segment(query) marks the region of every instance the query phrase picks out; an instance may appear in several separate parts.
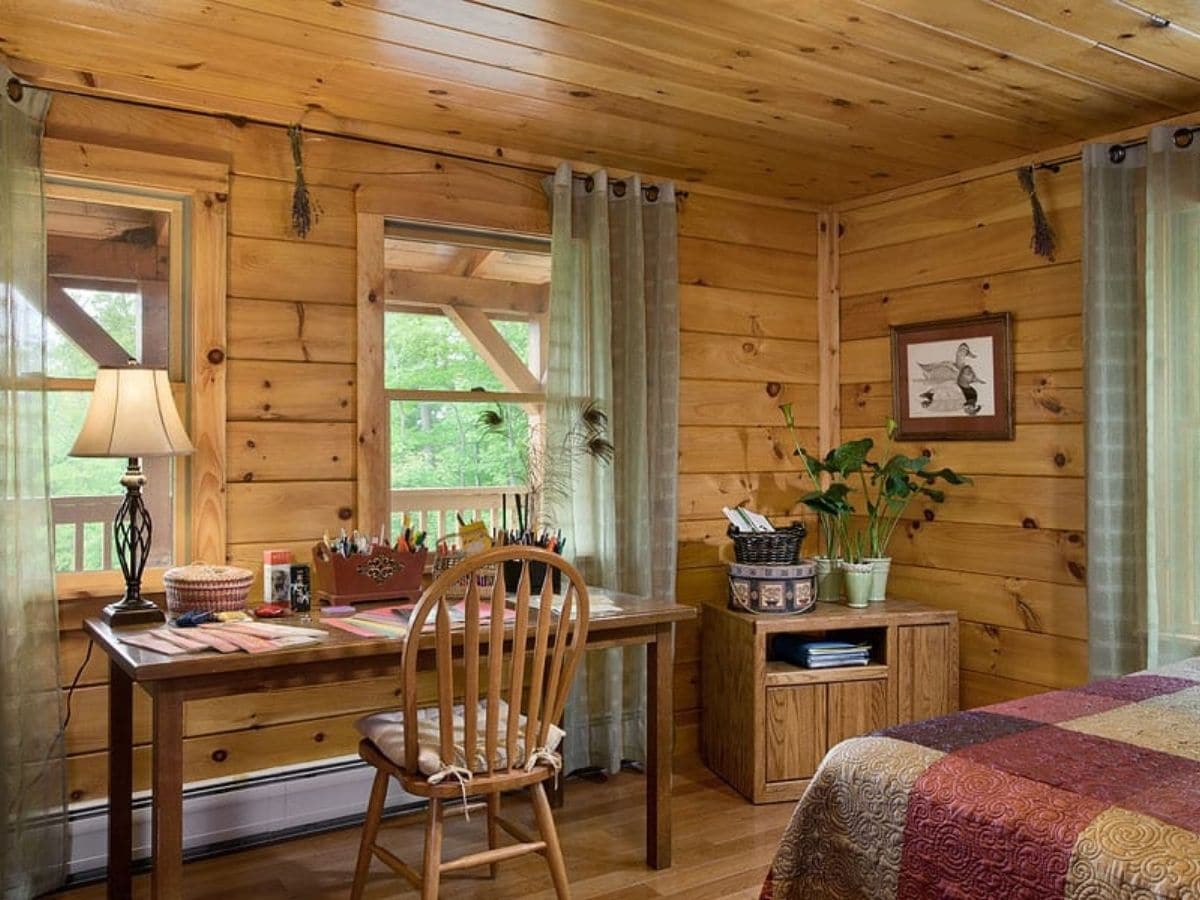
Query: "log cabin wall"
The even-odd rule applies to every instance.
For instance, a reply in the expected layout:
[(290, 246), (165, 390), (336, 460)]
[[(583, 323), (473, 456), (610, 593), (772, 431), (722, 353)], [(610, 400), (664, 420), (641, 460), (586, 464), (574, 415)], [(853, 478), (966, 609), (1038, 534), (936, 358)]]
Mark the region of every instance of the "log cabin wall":
[(928, 452), (935, 462), (974, 477), (975, 486), (950, 490), (946, 504), (913, 506), (911, 518), (893, 539), (891, 588), (897, 594), (959, 611), (961, 623), (961, 701), (964, 708), (1080, 683), (1087, 677), (1081, 302), (1081, 171), (1078, 162), (1038, 172), (1038, 189), (1058, 239), (1056, 258), (1047, 261), (1031, 252), (1031, 206), (1018, 185), (1014, 169), (843, 211), (840, 247), (840, 402), (842, 439), (868, 435), (879, 443), (892, 406), (890, 325), (1010, 310), (1014, 321), (1016, 440), (1011, 442), (928, 442), (899, 445), (910, 454)]
[[(226, 473), (229, 560), (259, 573), (263, 548), (289, 548), (303, 561), (322, 532), (352, 518), (355, 499), (355, 190), (402, 191), (406, 202), (394, 214), (530, 232), (548, 232), (548, 217), (538, 172), (367, 142), (309, 135), (304, 147), (306, 175), (322, 214), (306, 241), (292, 235), (289, 224), (292, 165), (284, 129), (112, 101), (57, 95), (46, 128), (50, 137), (225, 163), (230, 167), (227, 328), (228, 415)], [(816, 440), (816, 216), (763, 201), (694, 192), (680, 204), (681, 325), (680, 600), (691, 603), (724, 603), (724, 576), (717, 556), (723, 535), (721, 505), (746, 499), (777, 513), (789, 507), (796, 490), (779, 471), (783, 453), (776, 404), (790, 398), (811, 439)], [(391, 679), (190, 703), (185, 714), (185, 761), (190, 782), (353, 753), (358, 739), (351, 723), (366, 711), (394, 705), (398, 686)], [(106, 797), (106, 665), (94, 653), (75, 694), (68, 738), (71, 801), (95, 801)], [(695, 748), (699, 711), (699, 630), (689, 622), (678, 635), (676, 682), (678, 746), (684, 753)], [(62, 677), (68, 682), (83, 660), (87, 643), (79, 626), (107, 597), (62, 603)], [(150, 760), (148, 703), (142, 692), (135, 716), (135, 783), (147, 788)]]

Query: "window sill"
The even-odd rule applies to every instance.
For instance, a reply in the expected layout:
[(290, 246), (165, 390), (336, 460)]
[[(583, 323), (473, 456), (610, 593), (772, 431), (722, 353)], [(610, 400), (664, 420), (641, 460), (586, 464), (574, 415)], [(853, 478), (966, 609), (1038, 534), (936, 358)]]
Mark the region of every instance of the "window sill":
[[(121, 599), (124, 594), (125, 583), (123, 574), (118, 570), (61, 573), (56, 575), (56, 595), (59, 602), (77, 602), (91, 600), (113, 601)], [(161, 594), (164, 590), (163, 575), (167, 569), (163, 567), (145, 569), (142, 580), (142, 593), (147, 594)]]

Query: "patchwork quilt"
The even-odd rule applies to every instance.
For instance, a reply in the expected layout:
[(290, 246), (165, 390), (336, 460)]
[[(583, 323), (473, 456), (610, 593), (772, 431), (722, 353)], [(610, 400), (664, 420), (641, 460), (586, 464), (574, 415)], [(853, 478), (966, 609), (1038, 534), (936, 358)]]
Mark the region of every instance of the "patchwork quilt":
[(1200, 898), (1200, 657), (1163, 668), (887, 729), (874, 735), (845, 741), (830, 751), (794, 812), (761, 893), (764, 900), (883, 900), (919, 898), (962, 900), (1103, 900), (1127, 898)]

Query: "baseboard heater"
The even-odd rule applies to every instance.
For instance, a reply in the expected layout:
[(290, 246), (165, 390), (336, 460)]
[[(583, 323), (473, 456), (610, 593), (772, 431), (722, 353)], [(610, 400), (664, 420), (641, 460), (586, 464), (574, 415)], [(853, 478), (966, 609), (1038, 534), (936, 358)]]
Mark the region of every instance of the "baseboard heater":
[[(353, 825), (364, 818), (374, 771), (357, 756), (345, 756), (310, 764), (281, 768), (187, 785), (184, 791), (184, 860), (199, 859)], [(108, 802), (74, 805), (68, 813), (71, 848), (68, 886), (102, 881), (106, 878)], [(151, 800), (147, 791), (133, 798), (133, 838), (135, 871), (149, 870), (151, 822)], [(393, 780), (386, 804), (390, 813), (419, 808), (426, 801), (404, 792)]]

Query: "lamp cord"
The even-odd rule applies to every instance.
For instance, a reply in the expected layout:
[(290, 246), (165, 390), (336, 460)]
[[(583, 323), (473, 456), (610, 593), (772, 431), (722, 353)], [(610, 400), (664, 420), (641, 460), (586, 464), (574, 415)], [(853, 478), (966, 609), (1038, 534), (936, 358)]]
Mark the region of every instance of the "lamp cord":
[(59, 737), (64, 737), (71, 718), (72, 712), (71, 705), (73, 694), (90, 660), (94, 646), (93, 640), (89, 638), (88, 644), (84, 658), (77, 671), (67, 691), (66, 704), (66, 714), (60, 729)]

